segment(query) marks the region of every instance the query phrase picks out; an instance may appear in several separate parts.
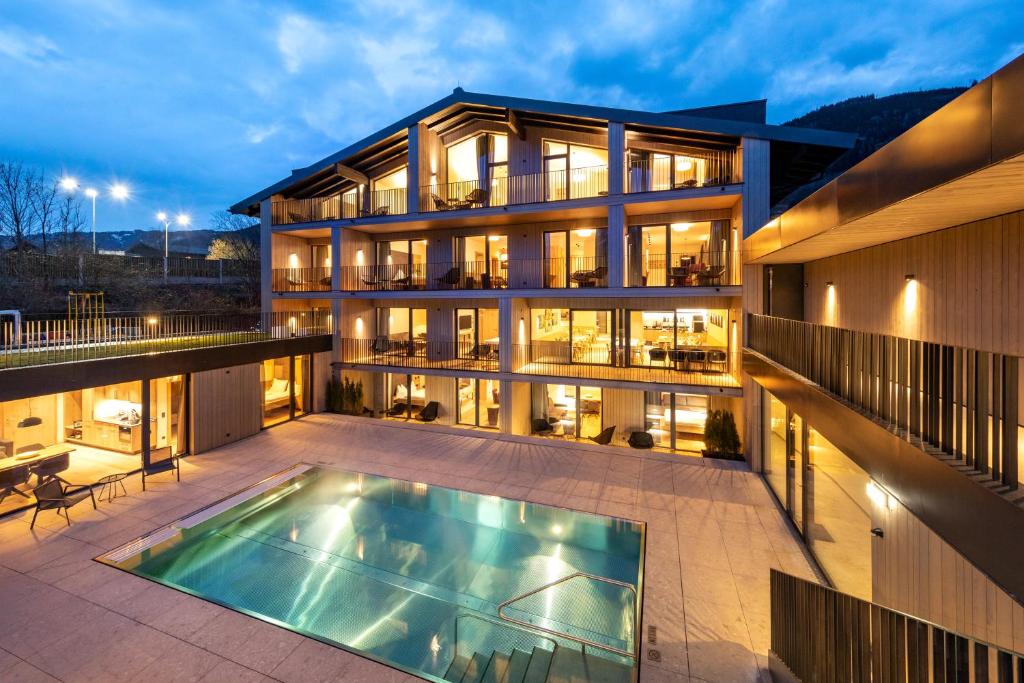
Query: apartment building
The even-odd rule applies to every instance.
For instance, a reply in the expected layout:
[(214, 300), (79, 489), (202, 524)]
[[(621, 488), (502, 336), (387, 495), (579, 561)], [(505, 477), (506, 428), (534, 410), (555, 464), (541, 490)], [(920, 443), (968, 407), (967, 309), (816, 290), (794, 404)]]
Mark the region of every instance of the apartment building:
[[(744, 350), (746, 438), (750, 455), (832, 584), (840, 590), (1017, 653), (1024, 651), (1024, 553), (1020, 540), (1024, 522), (1021, 375), (1024, 329), (1021, 289), (1024, 272), (1024, 58), (1018, 58), (745, 239), (743, 307), (748, 320)], [(1005, 654), (989, 661), (955, 641), (932, 640), (924, 665), (974, 671), (975, 680), (1009, 680), (1022, 669)]]
[(334, 320), (334, 362), (339, 375), (362, 386), (363, 411), (378, 418), (406, 420), (585, 443), (649, 446), (671, 452), (701, 454), (707, 412), (720, 409), (743, 421), (740, 345), (743, 337), (741, 248), (744, 230), (763, 225), (773, 202), (814, 175), (854, 142), (849, 134), (766, 125), (764, 101), (663, 113), (653, 113), (479, 94), (456, 89), (451, 95), (237, 203), (231, 210), (261, 218), (263, 247), (262, 297), (264, 312), (320, 310)]

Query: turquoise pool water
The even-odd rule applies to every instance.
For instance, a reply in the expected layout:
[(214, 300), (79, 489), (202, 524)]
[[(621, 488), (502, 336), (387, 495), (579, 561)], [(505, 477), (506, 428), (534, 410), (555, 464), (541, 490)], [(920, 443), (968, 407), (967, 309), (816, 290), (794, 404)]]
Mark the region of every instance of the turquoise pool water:
[[(362, 653), (431, 680), (495, 681), (596, 680), (629, 680), (633, 676), (637, 621), (641, 589), (644, 528), (640, 523), (358, 473), (303, 465), (98, 558), (103, 562), (333, 644)], [(503, 602), (539, 588), (539, 592), (499, 608)]]

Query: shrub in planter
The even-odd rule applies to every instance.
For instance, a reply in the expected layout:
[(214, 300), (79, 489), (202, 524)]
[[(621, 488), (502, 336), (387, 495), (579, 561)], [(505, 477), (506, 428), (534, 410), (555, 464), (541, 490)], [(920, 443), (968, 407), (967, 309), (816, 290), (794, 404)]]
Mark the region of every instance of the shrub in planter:
[(328, 382), (326, 396), (326, 407), (327, 411), (337, 413), (343, 412), (343, 385), (336, 377), (332, 377)]
[(706, 457), (734, 460), (743, 460), (740, 450), (741, 445), (734, 417), (730, 410), (712, 410), (707, 413), (704, 436), (705, 448), (702, 453)]

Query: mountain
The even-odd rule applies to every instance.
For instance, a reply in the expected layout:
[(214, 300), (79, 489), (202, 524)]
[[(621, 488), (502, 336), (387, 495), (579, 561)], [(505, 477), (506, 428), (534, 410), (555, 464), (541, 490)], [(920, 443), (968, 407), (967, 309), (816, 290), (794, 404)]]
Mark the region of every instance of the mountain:
[(880, 97), (869, 95), (854, 97), (821, 107), (783, 124), (787, 126), (814, 128), (856, 133), (858, 137), (855, 146), (836, 159), (819, 177), (798, 188), (777, 203), (771, 212), (776, 215), (793, 205), (874, 152), (964, 92), (968, 87), (951, 87), (929, 90), (901, 93)]
[[(204, 256), (208, 253), (210, 244), (214, 239), (235, 235), (243, 237), (259, 244), (259, 227), (257, 226), (235, 230), (198, 229), (178, 231), (170, 230), (168, 242), (170, 251)], [(159, 229), (140, 230), (142, 229), (96, 232), (97, 251), (122, 252), (136, 245), (145, 245), (157, 250), (162, 254), (164, 246), (164, 231)], [(92, 234), (89, 230), (79, 234), (79, 240), (83, 246), (91, 250)], [(39, 235), (32, 235), (28, 240), (37, 246), (42, 243)]]

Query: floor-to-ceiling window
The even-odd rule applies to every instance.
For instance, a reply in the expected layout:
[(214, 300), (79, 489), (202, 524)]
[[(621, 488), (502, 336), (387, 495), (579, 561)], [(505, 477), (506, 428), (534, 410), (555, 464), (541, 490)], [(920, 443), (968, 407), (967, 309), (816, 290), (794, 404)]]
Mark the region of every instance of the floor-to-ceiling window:
[(549, 140), (544, 140), (543, 145), (543, 154), (545, 181), (545, 200), (550, 201), (586, 197), (592, 197), (607, 193), (607, 180), (608, 154), (606, 149)]
[(377, 334), (379, 339), (386, 339), (389, 343), (386, 350), (395, 350), (403, 347), (408, 355), (425, 355), (427, 344), (427, 309), (423, 308), (393, 307), (377, 307)]
[(607, 286), (607, 228), (582, 228), (573, 230), (546, 232), (544, 236), (544, 286), (550, 288)]
[(403, 214), (407, 212), (407, 168), (403, 167), (377, 178), (372, 181), (372, 201), (370, 209), (371, 213), (380, 215), (395, 214)]
[(610, 310), (564, 309), (531, 309), (532, 322), (531, 343), (532, 360), (549, 362), (610, 365), (613, 359), (613, 348), (614, 312)]
[(699, 454), (704, 447), (703, 437), (708, 408), (708, 396), (666, 392), (645, 392), (645, 429), (653, 436), (656, 447)]
[(150, 396), (151, 436), (151, 448), (170, 447), (174, 454), (184, 453), (187, 447), (187, 420), (186, 407), (187, 403), (186, 382), (184, 374), (151, 380)]
[(456, 331), (459, 358), (496, 360), (498, 356), (499, 344), (499, 330), (498, 309), (494, 308), (456, 309)]
[(501, 234), (462, 236), (455, 238), (455, 263), (453, 267), (458, 269), (458, 276), (462, 278), (462, 286), (468, 289), (483, 288), (481, 289), (504, 288), (508, 286), (508, 236)]
[(627, 362), (629, 366), (665, 367), (698, 372), (727, 372), (729, 355), (728, 311), (721, 309), (676, 309), (672, 310), (629, 310), (626, 317), (628, 345)]
[(426, 378), (422, 375), (406, 373), (385, 373), (384, 378), (386, 402), (385, 413), (387, 417), (406, 419), (410, 418), (426, 405), (427, 401), (426, 392)]
[(533, 418), (549, 425), (550, 429), (544, 430), (543, 435), (565, 438), (576, 439), (598, 436), (602, 429), (602, 390), (598, 387), (558, 384), (532, 384), (532, 406)]
[(261, 365), (261, 381), (263, 389), (263, 426), (268, 427), (289, 420), (291, 416), (292, 395), (291, 356), (286, 356), (281, 358), (267, 359)]
[(634, 287), (671, 286), (715, 286), (728, 282), (729, 246), (729, 223), (725, 221), (705, 221), (637, 226), (630, 226), (627, 234), (626, 285)]
[(457, 385), (458, 424), (477, 427), (500, 428), (500, 381), (491, 379), (458, 378)]
[(487, 133), (463, 140), (448, 147), (446, 152), (447, 185), (436, 195), (444, 204), (437, 205), (436, 199), (434, 208), (470, 208), (474, 206), (499, 206), (508, 203), (508, 139), (506, 134)]
[(658, 152), (634, 148), (629, 150), (629, 176), (628, 180), (630, 192), (655, 191), (702, 186), (708, 179), (708, 160), (698, 153), (694, 154)]
[(376, 248), (377, 254), (376, 284), (384, 288), (407, 289), (420, 289), (426, 286), (427, 240), (418, 238), (417, 240), (394, 240), (377, 242)]
[(764, 412), (764, 473), (769, 485), (784, 508), (788, 506), (788, 471), (790, 441), (789, 412), (784, 404), (769, 392), (764, 391)]

